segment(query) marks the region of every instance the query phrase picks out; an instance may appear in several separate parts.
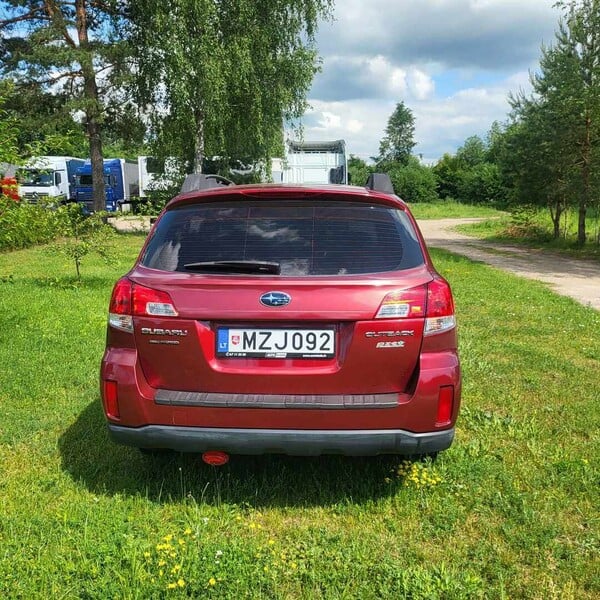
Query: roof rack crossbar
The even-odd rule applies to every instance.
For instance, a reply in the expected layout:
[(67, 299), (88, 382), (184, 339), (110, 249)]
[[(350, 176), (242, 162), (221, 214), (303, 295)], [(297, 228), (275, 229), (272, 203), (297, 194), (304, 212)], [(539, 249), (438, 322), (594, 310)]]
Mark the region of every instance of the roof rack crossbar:
[(371, 190), (391, 194), (395, 194), (394, 189), (390, 177), (387, 173), (373, 173), (370, 174), (366, 183), (366, 188)]
[(188, 174), (186, 177), (181, 187), (180, 193), (184, 193), (214, 188), (217, 187), (226, 187), (231, 185), (235, 185), (232, 181), (220, 175), (214, 174)]

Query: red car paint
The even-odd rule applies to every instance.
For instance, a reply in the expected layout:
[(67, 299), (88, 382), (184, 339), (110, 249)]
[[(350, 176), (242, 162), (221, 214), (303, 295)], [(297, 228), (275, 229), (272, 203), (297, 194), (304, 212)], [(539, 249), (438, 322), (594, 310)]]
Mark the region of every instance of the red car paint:
[[(460, 404), (461, 381), (453, 303), (449, 285), (435, 270), (417, 226), (406, 204), (394, 195), (351, 186), (304, 186), (256, 185), (221, 188), (187, 193), (173, 199), (157, 220), (133, 268), (116, 285), (111, 302), (107, 341), (101, 368), (101, 394), (111, 434), (116, 441), (146, 448), (164, 447), (189, 451), (260, 452), (373, 454), (382, 453), (417, 454), (442, 450), (450, 445)], [(233, 252), (254, 234), (255, 252), (273, 252), (264, 258), (285, 264), (290, 246), (315, 257), (320, 236), (301, 238), (313, 223), (328, 239), (321, 254), (325, 271), (347, 264), (334, 273), (310, 274), (304, 258), (291, 258), (292, 271), (300, 263), (306, 272), (256, 274), (197, 272), (193, 264), (175, 266), (172, 256), (183, 254), (186, 242), (194, 252), (213, 252), (201, 245), (209, 234), (215, 254), (221, 255), (220, 240)], [(335, 355), (298, 357), (288, 350), (282, 357), (218, 355), (217, 344), (223, 339), (228, 348), (240, 340), (226, 328), (273, 331), (334, 330)], [(389, 236), (403, 229), (404, 248), (397, 252), (403, 259), (412, 243), (415, 257), (404, 269), (388, 269), (397, 245)], [(259, 299), (273, 293), (292, 298), (286, 306), (264, 306)], [(381, 235), (361, 250), (363, 230)], [(384, 247), (374, 260), (375, 272), (368, 272), (369, 252), (377, 253)], [(179, 217), (184, 225), (190, 242), (176, 230)], [(339, 434), (342, 441), (328, 444), (328, 434)], [(313, 338), (300, 335), (294, 340), (312, 344)], [(283, 241), (265, 250), (276, 236)], [(354, 212), (367, 220), (353, 221)], [(287, 220), (279, 220), (279, 207)], [(311, 210), (314, 220), (303, 218)], [(433, 331), (425, 335), (426, 322)], [(344, 253), (353, 255), (344, 263)]]

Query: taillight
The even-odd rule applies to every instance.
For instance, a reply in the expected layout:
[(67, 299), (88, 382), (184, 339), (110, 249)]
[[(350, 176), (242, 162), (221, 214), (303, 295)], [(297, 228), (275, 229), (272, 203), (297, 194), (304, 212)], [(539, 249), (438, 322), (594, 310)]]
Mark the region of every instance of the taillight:
[(451, 290), (449, 284), (442, 278), (437, 277), (428, 284), (427, 297), (427, 303), (424, 335), (433, 335), (447, 331), (455, 327), (456, 323), (454, 311), (454, 305)]
[(131, 306), (132, 284), (127, 278), (121, 278), (114, 286), (109, 307), (109, 325), (121, 330), (131, 332), (133, 331), (133, 321), (131, 313)]
[(109, 310), (109, 324), (118, 329), (129, 332), (133, 332), (133, 316), (150, 316), (171, 317), (179, 315), (173, 305), (172, 299), (168, 293), (132, 283), (128, 278), (122, 278), (116, 284), (113, 290)]
[(137, 316), (177, 316), (178, 314), (173, 305), (170, 295), (166, 292), (157, 290), (134, 284), (132, 298), (133, 314)]
[(384, 298), (375, 316), (376, 319), (394, 318), (394, 319), (410, 317), (422, 317), (424, 314), (425, 295), (423, 286), (406, 290), (398, 290), (387, 294)]

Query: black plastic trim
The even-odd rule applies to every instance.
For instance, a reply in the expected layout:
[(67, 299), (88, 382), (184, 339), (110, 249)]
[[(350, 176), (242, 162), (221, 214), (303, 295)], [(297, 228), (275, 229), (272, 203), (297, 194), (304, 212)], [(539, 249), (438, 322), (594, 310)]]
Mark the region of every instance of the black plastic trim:
[(363, 409), (396, 408), (398, 404), (398, 393), (362, 395), (277, 395), (209, 393), (177, 391), (158, 389), (155, 395), (155, 403), (160, 405), (206, 407), (237, 408), (263, 408), (324, 409)]
[(427, 433), (414, 433), (403, 430), (302, 430), (210, 428), (157, 425), (149, 425), (138, 428), (125, 427), (109, 423), (108, 427), (113, 440), (118, 443), (141, 448), (158, 448), (197, 453), (213, 450), (218, 450), (234, 454), (260, 454), (269, 453), (308, 456), (315, 456), (323, 454), (338, 454), (358, 456), (366, 456), (382, 454), (416, 455), (433, 453), (447, 449), (452, 444), (455, 428)]

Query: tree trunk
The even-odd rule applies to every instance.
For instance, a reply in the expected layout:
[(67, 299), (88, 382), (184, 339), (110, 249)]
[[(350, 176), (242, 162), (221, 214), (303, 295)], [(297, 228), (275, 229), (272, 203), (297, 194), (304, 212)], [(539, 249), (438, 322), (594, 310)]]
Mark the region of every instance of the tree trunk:
[(89, 139), (91, 164), (92, 168), (93, 207), (94, 212), (104, 211), (106, 207), (101, 132), (100, 122), (101, 114), (96, 77), (93, 64), (93, 58), (89, 48), (86, 0), (76, 0), (76, 21), (79, 45), (82, 50), (82, 58), (80, 63), (84, 81), (84, 97), (86, 101), (86, 133)]
[(87, 118), (86, 128), (89, 139), (90, 151), (90, 156), (92, 168), (93, 206), (93, 212), (99, 212), (106, 210), (105, 187), (104, 181), (103, 164), (102, 143), (101, 139), (100, 128), (93, 115)]
[(560, 235), (560, 221), (563, 211), (563, 204), (561, 199), (556, 200), (554, 206), (550, 205), (550, 213), (553, 225), (553, 239), (559, 239)]
[(195, 122), (195, 137), (194, 150), (193, 173), (202, 173), (202, 164), (204, 157), (204, 117), (203, 112), (200, 111), (194, 114)]
[(579, 204), (578, 221), (578, 244), (583, 246), (586, 241), (586, 218), (587, 208), (590, 196), (590, 182), (591, 138), (591, 118), (587, 113), (585, 124), (585, 134), (582, 151), (582, 182), (583, 186)]

